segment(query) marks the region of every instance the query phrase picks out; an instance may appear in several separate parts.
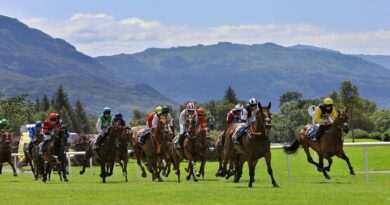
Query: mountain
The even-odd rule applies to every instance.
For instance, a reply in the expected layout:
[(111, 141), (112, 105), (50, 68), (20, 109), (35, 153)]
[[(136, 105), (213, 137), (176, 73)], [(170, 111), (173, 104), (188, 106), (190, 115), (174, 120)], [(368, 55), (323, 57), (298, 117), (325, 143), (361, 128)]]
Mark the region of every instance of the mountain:
[(350, 80), (359, 86), (361, 95), (375, 101), (381, 106), (390, 106), (390, 70), (352, 55), (346, 55), (339, 52), (330, 52), (326, 50), (293, 48), (285, 47), (272, 43), (245, 45), (224, 42), (214, 45), (207, 46), (201, 45), (186, 47), (177, 47), (166, 49), (151, 48), (139, 53), (97, 57), (96, 59), (102, 64), (124, 79), (150, 84), (163, 93), (179, 102), (189, 100), (206, 101), (210, 99), (222, 98), (225, 89), (230, 85), (235, 89), (239, 98), (247, 99), (253, 96), (258, 98), (265, 103), (270, 100), (277, 103), (280, 95), (287, 91), (295, 90), (303, 93), (305, 97), (316, 97), (328, 95), (332, 90), (338, 90), (340, 83), (344, 80)]
[(147, 85), (142, 83), (133, 83), (127, 80), (121, 79), (94, 59), (77, 51), (76, 48), (62, 39), (54, 38), (38, 30), (29, 27), (15, 19), (4, 16), (0, 16), (0, 91), (11, 96), (23, 93), (28, 93), (32, 99), (40, 97), (44, 94), (52, 95), (59, 85), (63, 85), (73, 103), (78, 99), (86, 106), (86, 110), (91, 113), (99, 113), (104, 106), (112, 106), (114, 111), (121, 111), (129, 114), (133, 108), (150, 109), (156, 104), (172, 104), (173, 102), (154, 89)]
[[(390, 56), (382, 55), (371, 55), (357, 54), (359, 55), (354, 55), (366, 61), (372, 62), (382, 66), (388, 69), (390, 69)], [(297, 45), (291, 46), (288, 48), (299, 49), (306, 49), (310, 50), (323, 51), (334, 52), (341, 53), (338, 51), (332, 50), (330, 49), (317, 47), (309, 45), (303, 45), (299, 44)]]
[(388, 69), (390, 69), (390, 56), (382, 55), (364, 55), (360, 54), (355, 56), (362, 58), (364, 60), (368, 61), (373, 62), (384, 67)]

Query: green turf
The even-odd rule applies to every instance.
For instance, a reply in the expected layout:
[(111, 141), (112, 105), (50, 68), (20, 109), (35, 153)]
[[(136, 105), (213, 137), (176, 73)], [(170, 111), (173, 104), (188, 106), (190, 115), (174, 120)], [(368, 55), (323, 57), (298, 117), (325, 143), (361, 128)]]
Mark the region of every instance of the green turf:
[[(306, 162), (302, 148), (297, 155), (291, 156), (291, 177), (288, 179), (287, 164), (287, 159), (281, 150), (272, 150), (273, 158), (272, 162), (275, 178), (281, 188), (273, 188), (266, 170), (263, 158), (257, 165), (256, 180), (252, 189), (247, 188), (248, 173), (245, 165), (243, 177), (240, 183), (236, 184), (229, 180), (214, 177), (217, 167), (217, 162), (208, 162), (206, 166), (206, 178), (197, 182), (185, 181), (185, 176), (182, 176), (182, 183), (178, 184), (173, 172), (168, 179), (161, 183), (151, 181), (150, 175), (145, 179), (137, 175), (133, 159), (129, 164), (129, 182), (125, 183), (118, 166), (116, 170), (118, 176), (113, 176), (107, 179), (108, 184), (102, 184), (95, 167), (95, 175), (91, 176), (88, 168), (84, 176), (78, 175), (79, 167), (73, 167), (69, 183), (60, 182), (57, 175), (53, 176), (51, 181), (45, 184), (40, 181), (33, 181), (31, 174), (21, 174), (17, 177), (13, 177), (10, 173), (3, 173), (0, 177), (0, 204), (92, 204), (390, 204), (390, 174), (376, 173), (371, 173), (367, 182), (364, 173), (364, 162), (363, 147), (349, 147), (345, 149), (358, 175), (350, 177), (345, 161), (334, 157), (334, 163), (330, 175), (332, 180), (325, 180), (321, 173), (315, 172), (314, 167)], [(369, 171), (385, 170), (390, 171), (390, 147), (368, 147)], [(183, 174), (184, 163), (181, 164)]]

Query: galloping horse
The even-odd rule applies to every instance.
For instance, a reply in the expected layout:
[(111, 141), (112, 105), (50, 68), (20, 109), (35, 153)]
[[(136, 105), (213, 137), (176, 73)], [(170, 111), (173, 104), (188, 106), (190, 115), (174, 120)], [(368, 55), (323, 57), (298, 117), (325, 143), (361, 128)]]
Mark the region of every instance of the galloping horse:
[[(226, 141), (224, 153), (224, 170), (226, 170), (226, 166), (228, 162), (233, 158), (235, 161), (235, 168), (234, 173), (235, 175), (234, 182), (239, 182), (242, 174), (242, 168), (245, 161), (249, 162), (248, 163), (250, 180), (248, 186), (251, 187), (254, 180), (255, 170), (257, 163), (260, 158), (264, 157), (266, 162), (268, 173), (270, 176), (272, 181), (273, 187), (278, 187), (278, 186), (273, 176), (273, 173), (271, 165), (271, 156), (269, 135), (269, 131), (271, 127), (271, 112), (270, 114), (271, 103), (269, 103), (267, 107), (262, 107), (260, 103), (258, 105), (259, 110), (256, 115), (256, 122), (250, 124), (248, 130), (245, 131), (241, 137), (242, 141), (242, 145), (234, 145), (233, 140), (234, 135), (243, 124), (234, 124), (229, 127), (226, 132), (227, 141)], [(230, 174), (226, 177), (229, 178)], [(229, 171), (232, 173), (232, 170)]]
[(157, 129), (156, 128), (150, 137), (146, 139), (143, 145), (140, 145), (137, 141), (138, 137), (145, 131), (145, 129), (141, 129), (137, 131), (135, 135), (133, 136), (132, 143), (134, 151), (134, 155), (137, 161), (137, 165), (141, 168), (142, 174), (142, 178), (147, 176), (144, 168), (141, 162), (142, 152), (144, 152), (147, 163), (148, 169), (152, 174), (152, 178), (153, 182), (156, 178), (159, 182), (163, 181), (160, 176), (157, 165), (158, 160), (159, 156), (161, 157), (163, 151), (167, 150), (167, 147), (170, 146), (169, 142), (173, 133), (171, 129), (168, 121), (165, 116), (161, 115), (159, 118)]
[[(56, 165), (61, 165), (58, 169), (58, 173), (62, 182), (62, 176), (67, 183), (68, 180), (66, 174), (66, 157), (65, 150), (67, 143), (67, 133), (66, 126), (63, 125), (61, 128), (54, 128), (51, 141), (49, 143), (41, 156), (39, 156), (38, 165), (38, 170), (42, 177), (43, 182), (47, 182), (47, 177), (51, 172), (55, 164)], [(45, 160), (48, 163), (45, 170)]]
[(37, 164), (38, 166), (39, 154), (38, 156), (39, 148), (39, 144), (43, 139), (43, 134), (38, 132), (36, 142), (32, 144), (32, 146), (29, 151), (28, 148), (28, 144), (25, 144), (24, 148), (23, 149), (26, 160), (26, 162), (30, 165), (32, 173), (33, 173), (35, 180), (38, 180), (39, 175), (38, 168)]
[[(326, 179), (330, 179), (330, 177), (327, 173), (330, 169), (332, 162), (332, 157), (336, 155), (338, 157), (345, 160), (347, 162), (351, 175), (355, 175), (353, 168), (350, 162), (343, 149), (342, 131), (347, 133), (349, 130), (348, 125), (348, 121), (347, 110), (344, 112), (337, 111), (338, 114), (332, 125), (327, 127), (327, 129), (320, 137), (318, 141), (313, 141), (307, 137), (306, 133), (308, 129), (310, 129), (312, 125), (308, 124), (303, 128), (299, 132), (295, 140), (289, 145), (284, 147), (284, 151), (288, 154), (296, 153), (300, 145), (302, 146), (307, 156), (307, 159), (309, 163), (313, 164), (317, 167), (318, 171), (322, 172)], [(312, 158), (309, 151), (309, 147), (311, 148), (319, 154), (319, 163), (316, 163)], [(328, 160), (329, 164), (327, 167), (323, 168), (323, 160), (324, 158)]]
[(109, 127), (103, 144), (98, 148), (96, 150), (92, 148), (93, 146), (94, 140), (96, 140), (96, 137), (90, 140), (87, 146), (85, 158), (82, 169), (79, 174), (84, 174), (88, 159), (90, 159), (94, 154), (100, 163), (101, 168), (101, 172), (100, 177), (102, 178), (102, 182), (106, 184), (106, 177), (109, 177), (110, 175), (106, 169), (112, 165), (115, 161), (116, 154), (115, 150), (116, 142), (119, 138), (123, 132), (124, 128), (124, 127), (117, 125), (119, 124), (113, 124), (115, 125)]
[(13, 171), (13, 175), (16, 176), (17, 176), (16, 170), (11, 158), (11, 148), (10, 144), (11, 140), (11, 134), (7, 131), (5, 131), (1, 137), (2, 137), (2, 140), (0, 144), (0, 175), (2, 172), (2, 163), (7, 162), (11, 165)]
[[(119, 144), (116, 148), (115, 153), (116, 151), (116, 163), (117, 161), (120, 165), (122, 169), (123, 174), (125, 178), (125, 181), (128, 182), (127, 171), (127, 166), (129, 157), (128, 150), (129, 143), (133, 134), (130, 127), (124, 127), (123, 133), (121, 135), (119, 139)], [(110, 171), (112, 173), (113, 166), (116, 164), (112, 164)]]
[[(201, 161), (200, 175), (204, 176), (204, 168), (207, 157), (208, 152), (207, 139), (207, 130), (203, 129), (197, 130), (196, 125), (195, 114), (190, 115), (189, 113), (186, 118), (186, 122), (188, 126), (188, 129), (186, 134), (186, 138), (184, 140), (183, 145), (184, 157), (181, 150), (176, 150), (174, 143), (173, 145), (172, 152), (174, 168), (178, 177), (178, 181), (180, 184), (180, 162), (184, 159), (188, 160), (188, 169), (187, 167), (188, 174), (186, 178), (188, 180), (190, 180), (192, 175), (194, 181), (197, 182), (198, 180), (194, 174), (195, 164), (196, 161)], [(175, 141), (177, 137), (173, 140)]]

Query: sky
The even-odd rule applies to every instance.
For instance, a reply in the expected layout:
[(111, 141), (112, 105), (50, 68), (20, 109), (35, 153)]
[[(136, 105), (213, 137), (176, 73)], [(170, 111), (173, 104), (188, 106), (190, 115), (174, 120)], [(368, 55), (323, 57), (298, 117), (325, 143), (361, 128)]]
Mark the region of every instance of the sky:
[(122, 0), (33, 0), (0, 0), (0, 15), (16, 18), (30, 27), (38, 29), (56, 38), (62, 38), (75, 46), (79, 51), (92, 56), (112, 55), (122, 53), (136, 53), (151, 47), (160, 48), (166, 48), (180, 46), (190, 46), (200, 44), (209, 45), (221, 42), (229, 42), (245, 44), (260, 44), (268, 42), (272, 42), (285, 46), (300, 44), (310, 45), (332, 49), (351, 54), (377, 54), (390, 55), (390, 1), (384, 0), (367, 1), (353, 0), (329, 0), (325, 1), (281, 0), (264, 1), (258, 0), (241, 0), (237, 1), (219, 0), (198, 0), (194, 1), (176, 0), (144, 0), (140, 1)]

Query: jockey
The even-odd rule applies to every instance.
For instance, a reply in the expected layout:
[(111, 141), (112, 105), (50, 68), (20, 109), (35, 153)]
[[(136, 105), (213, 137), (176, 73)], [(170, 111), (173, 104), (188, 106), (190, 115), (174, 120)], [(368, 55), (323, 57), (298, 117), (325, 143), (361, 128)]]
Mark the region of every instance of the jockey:
[(42, 129), (44, 137), (44, 141), (42, 145), (39, 150), (39, 154), (42, 155), (43, 151), (45, 150), (48, 143), (51, 139), (52, 135), (51, 131), (56, 127), (61, 128), (60, 120), (58, 118), (58, 114), (56, 113), (51, 113), (48, 118), (44, 121)]
[(258, 105), (258, 101), (254, 98), (252, 98), (248, 100), (248, 104), (244, 107), (243, 112), (241, 119), (241, 122), (245, 123), (245, 126), (240, 127), (234, 136), (233, 138), (234, 142), (234, 144), (240, 144), (240, 140), (242, 135), (245, 131), (252, 123), (256, 121), (256, 115), (259, 110)]
[(207, 127), (206, 118), (205, 109), (203, 108), (198, 108), (196, 111), (196, 112), (198, 116), (198, 126), (202, 127), (200, 128)]
[(197, 127), (198, 118), (195, 106), (193, 102), (189, 102), (186, 107), (180, 114), (179, 125), (180, 123), (180, 133), (179, 138), (175, 141), (176, 149), (181, 149), (181, 146), (184, 140), (187, 130), (186, 120), (188, 115), (195, 115), (195, 119), (196, 125)]
[(98, 136), (95, 143), (93, 145), (93, 149), (97, 149), (101, 144), (102, 143), (105, 136), (107, 134), (108, 128), (111, 125), (112, 121), (111, 112), (111, 108), (107, 107), (106, 106), (103, 110), (103, 115), (100, 115), (96, 124), (96, 128), (97, 130)]
[(114, 118), (112, 122), (112, 124), (113, 124), (118, 121), (120, 126), (126, 126), (126, 124), (124, 120), (123, 121), (123, 117), (121, 113), (116, 113), (114, 116)]
[(158, 123), (160, 115), (161, 116), (165, 116), (172, 130), (173, 130), (173, 118), (171, 116), (169, 112), (169, 107), (167, 106), (163, 106), (160, 113), (159, 111), (158, 113), (154, 115), (152, 122), (152, 127), (150, 127), (154, 130), (158, 127)]
[[(161, 115), (162, 111), (162, 106), (156, 106), (155, 109), (155, 111), (149, 113), (147, 117), (147, 129), (138, 137), (137, 142), (142, 145), (143, 145), (147, 137), (152, 133), (153, 123), (155, 116), (157, 116)], [(157, 122), (158, 124), (158, 121)], [(157, 125), (156, 126), (157, 128)]]
[(241, 122), (242, 113), (244, 108), (245, 107), (241, 104), (237, 104), (233, 109), (228, 112), (226, 120), (228, 126), (229, 125), (233, 123), (237, 123)]
[(337, 118), (337, 113), (336, 109), (333, 108), (333, 100), (329, 97), (324, 99), (323, 104), (318, 105), (314, 112), (314, 122), (315, 124), (311, 127), (314, 127), (308, 130), (309, 137), (310, 135), (314, 141), (322, 134), (323, 128), (327, 125), (331, 125), (336, 118)]
[(3, 132), (7, 131), (8, 129), (9, 124), (8, 120), (4, 118), (5, 119), (0, 120), (0, 142), (2, 142), (3, 134)]
[(36, 121), (35, 126), (30, 128), (29, 131), (30, 142), (27, 149), (27, 152), (31, 152), (30, 151), (34, 143), (35, 144), (37, 141), (37, 135), (41, 133), (42, 129), (42, 127), (43, 123), (40, 121)]

